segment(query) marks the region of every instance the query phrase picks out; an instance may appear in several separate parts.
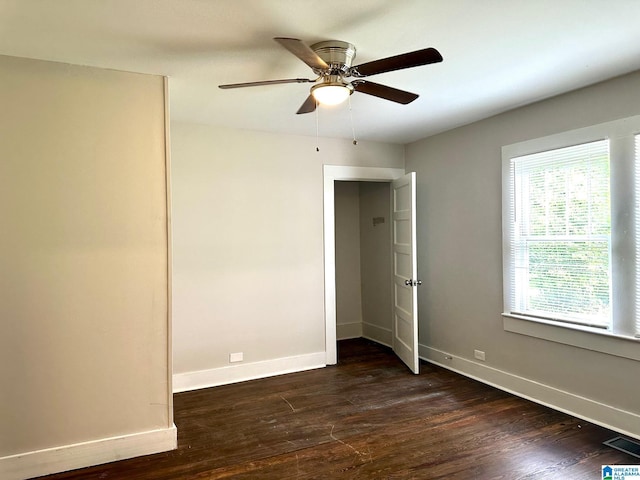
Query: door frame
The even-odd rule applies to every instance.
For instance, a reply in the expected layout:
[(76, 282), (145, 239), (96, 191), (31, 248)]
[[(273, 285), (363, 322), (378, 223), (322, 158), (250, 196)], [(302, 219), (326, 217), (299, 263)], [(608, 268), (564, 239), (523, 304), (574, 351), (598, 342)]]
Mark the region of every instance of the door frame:
[(337, 363), (336, 309), (335, 241), (335, 181), (354, 181), (389, 182), (404, 175), (406, 171), (402, 168), (365, 167), (325, 165), (323, 169), (324, 181), (324, 275), (324, 293), (325, 339), (326, 365), (333, 365)]

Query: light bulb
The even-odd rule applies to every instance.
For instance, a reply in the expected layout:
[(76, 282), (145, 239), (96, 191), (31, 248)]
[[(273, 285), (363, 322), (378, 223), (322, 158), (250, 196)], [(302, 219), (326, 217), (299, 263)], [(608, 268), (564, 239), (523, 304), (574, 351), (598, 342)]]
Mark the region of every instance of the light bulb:
[(342, 84), (332, 84), (324, 83), (322, 84), (316, 85), (311, 89), (311, 93), (320, 104), (329, 105), (336, 105), (343, 102), (348, 98), (352, 91), (350, 88)]

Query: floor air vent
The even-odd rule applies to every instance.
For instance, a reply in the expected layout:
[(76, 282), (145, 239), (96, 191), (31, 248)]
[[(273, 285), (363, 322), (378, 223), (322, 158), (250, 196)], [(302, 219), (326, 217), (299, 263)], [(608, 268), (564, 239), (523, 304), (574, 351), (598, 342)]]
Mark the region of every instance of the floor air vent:
[(606, 445), (635, 457), (640, 458), (640, 443), (619, 436), (612, 439), (602, 442)]

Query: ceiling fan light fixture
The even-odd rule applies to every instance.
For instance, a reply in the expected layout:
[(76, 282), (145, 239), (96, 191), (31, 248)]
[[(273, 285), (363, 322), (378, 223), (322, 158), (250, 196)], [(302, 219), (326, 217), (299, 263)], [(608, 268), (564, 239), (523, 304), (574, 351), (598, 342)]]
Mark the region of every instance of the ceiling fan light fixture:
[(320, 84), (316, 85), (311, 88), (311, 93), (318, 103), (325, 105), (336, 105), (342, 103), (350, 96), (353, 91), (353, 86), (339, 82), (325, 82)]

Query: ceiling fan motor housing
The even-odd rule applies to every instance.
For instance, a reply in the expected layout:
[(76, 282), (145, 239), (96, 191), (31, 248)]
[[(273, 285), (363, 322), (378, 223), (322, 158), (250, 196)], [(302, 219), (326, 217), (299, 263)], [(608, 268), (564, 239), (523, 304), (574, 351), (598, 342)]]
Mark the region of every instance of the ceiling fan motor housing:
[(356, 49), (353, 44), (346, 42), (334, 40), (317, 42), (309, 47), (330, 66), (330, 71), (318, 71), (314, 70), (315, 73), (322, 76), (327, 75), (344, 75), (348, 74), (356, 55)]

